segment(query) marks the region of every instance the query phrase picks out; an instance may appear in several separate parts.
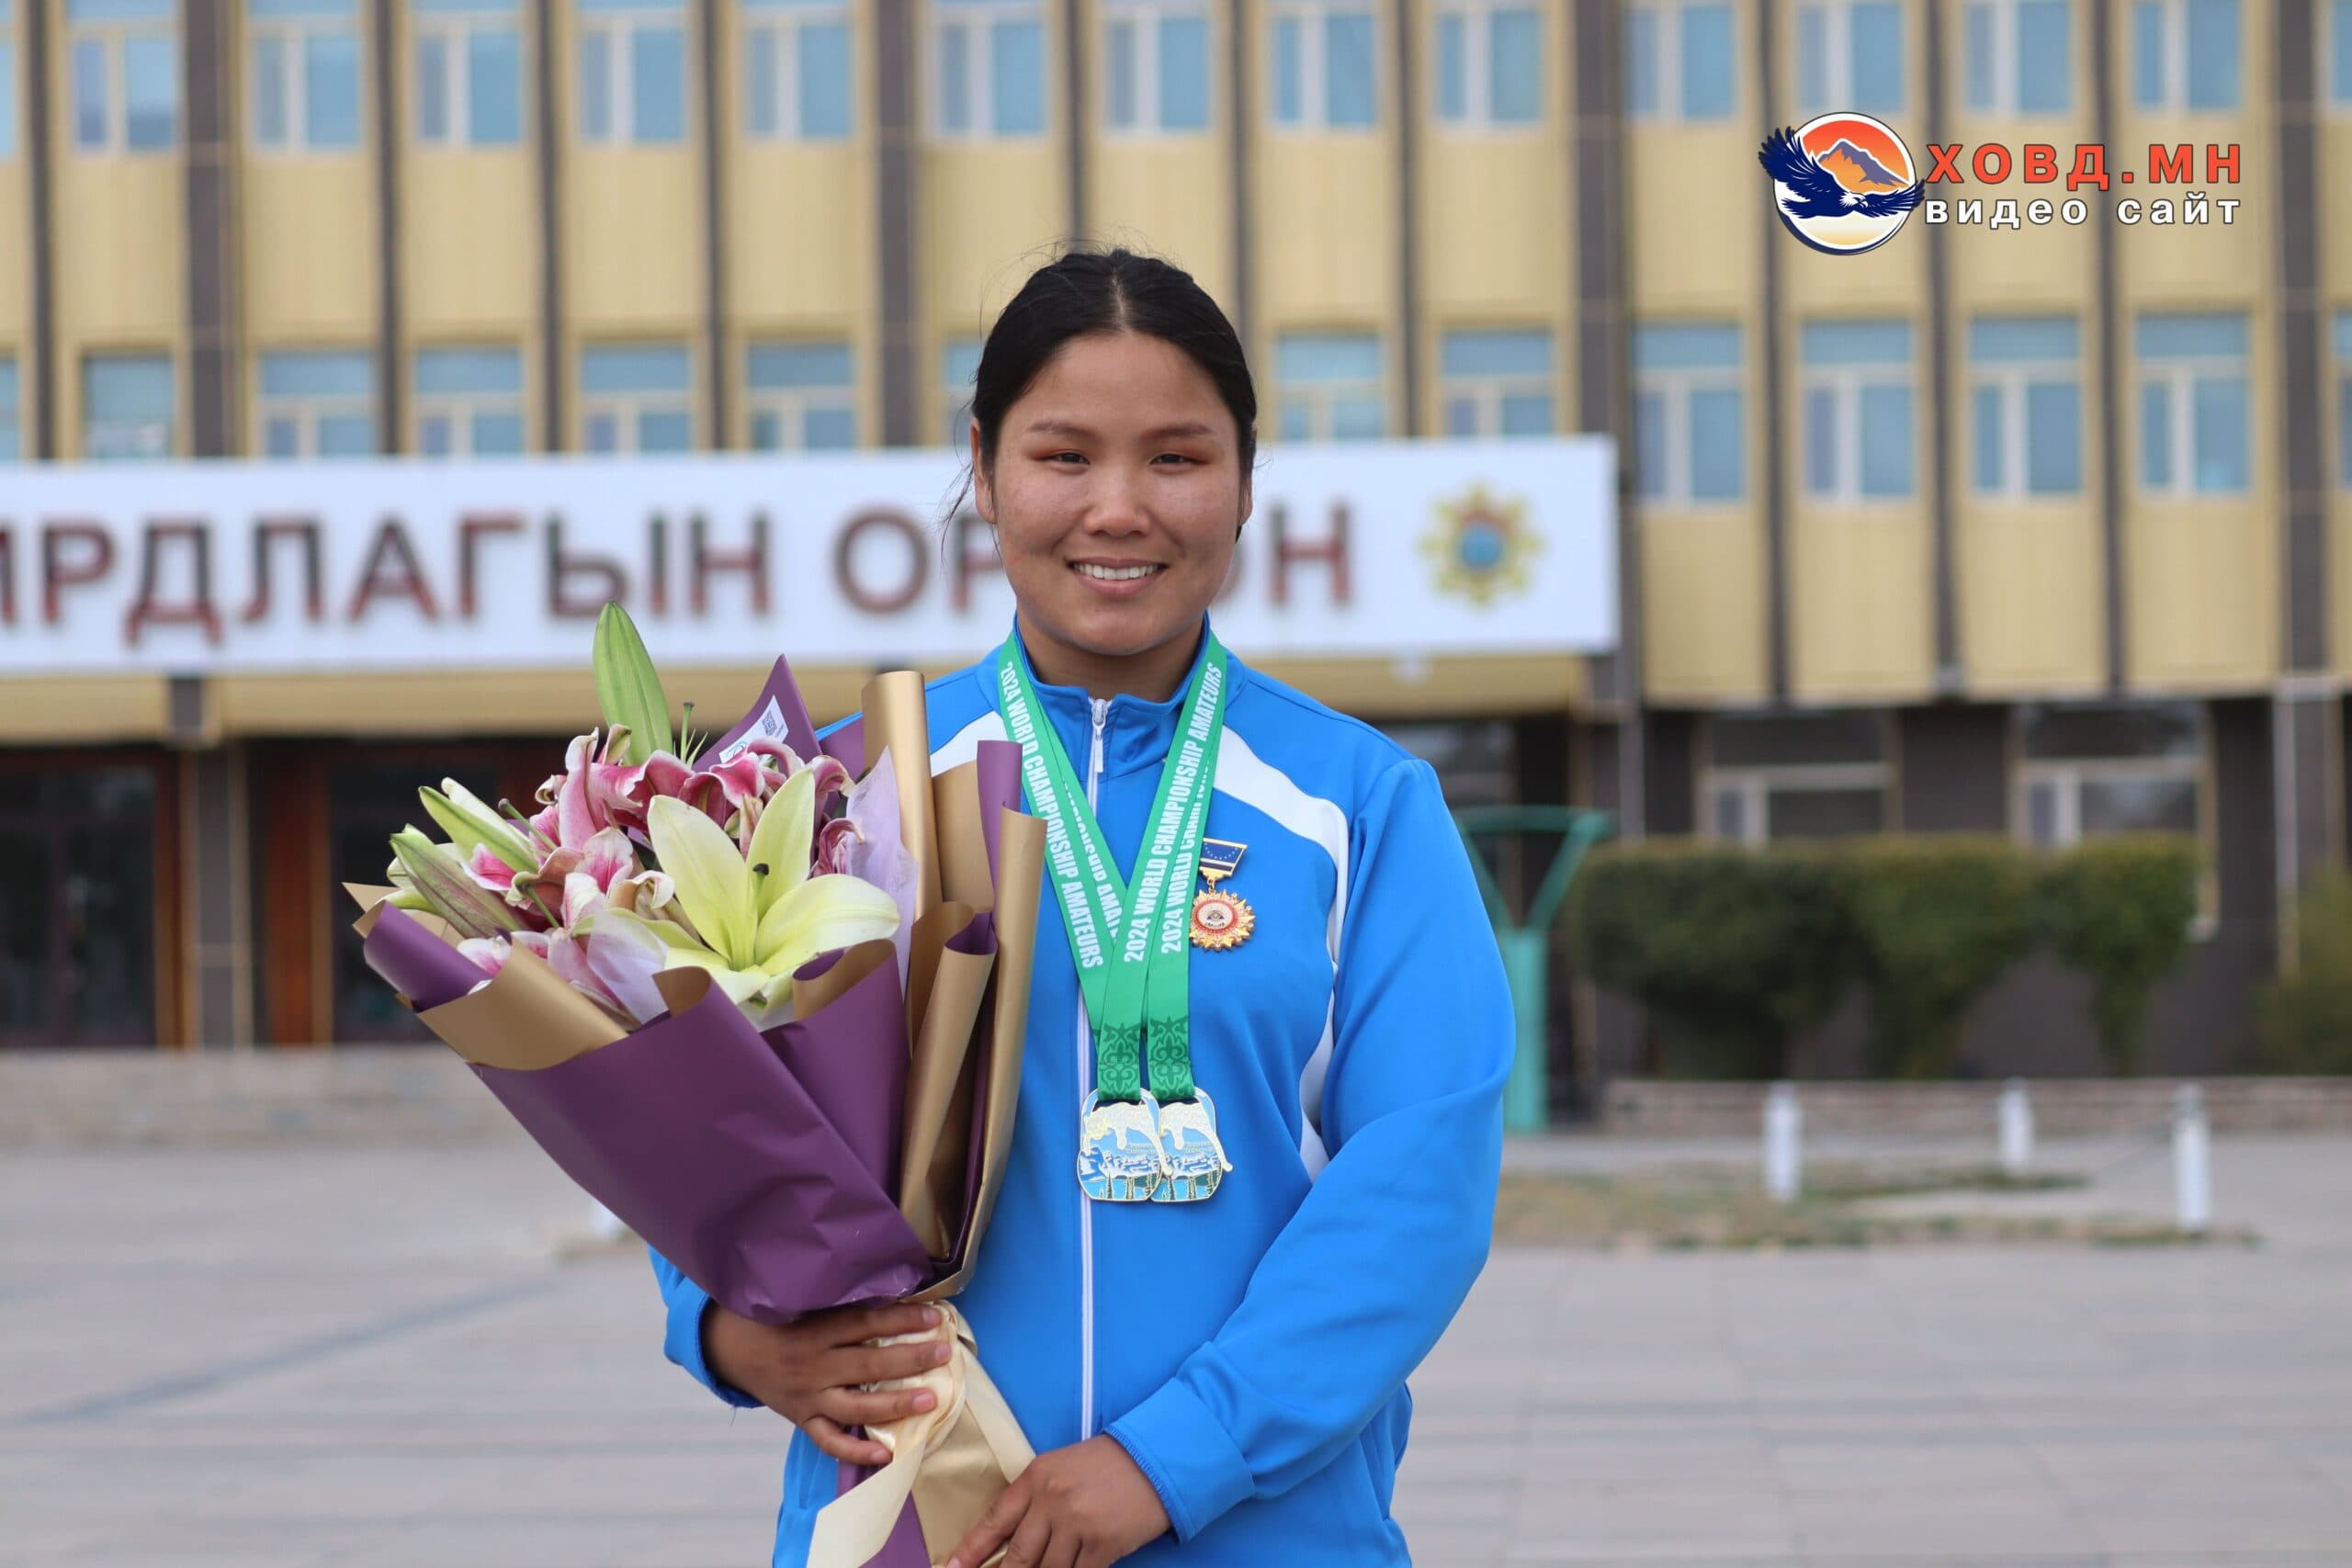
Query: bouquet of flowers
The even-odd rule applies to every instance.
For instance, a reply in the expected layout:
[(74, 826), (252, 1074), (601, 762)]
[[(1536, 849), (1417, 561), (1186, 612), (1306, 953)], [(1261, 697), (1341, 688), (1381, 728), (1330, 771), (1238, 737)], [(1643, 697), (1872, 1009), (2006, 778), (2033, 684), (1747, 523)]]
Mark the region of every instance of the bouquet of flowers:
[(967, 1280), (1002, 1177), (1015, 1109), (1044, 842), (1043, 824), (1019, 811), (1019, 748), (983, 741), (975, 760), (933, 779), (921, 677), (896, 671), (868, 682), (861, 721), (819, 741), (786, 664), (779, 659), (753, 713), (713, 742), (673, 732), (661, 681), (625, 612), (606, 606), (594, 652), (604, 726), (574, 739), (530, 813), (484, 803), (449, 780), (419, 796), (447, 842), (411, 828), (393, 837), (390, 888), (356, 888), (367, 962), (472, 1069), (565, 1172), (729, 1310), (767, 1324), (851, 1303), (909, 1299), (936, 1303), (955, 1359), (930, 1378), (935, 1408), (873, 1432), (897, 1457), (879, 1472), (843, 1468), (841, 1496), (820, 1516), (812, 1565), (919, 1568), (953, 1545), (1033, 1456), (949, 1299)]

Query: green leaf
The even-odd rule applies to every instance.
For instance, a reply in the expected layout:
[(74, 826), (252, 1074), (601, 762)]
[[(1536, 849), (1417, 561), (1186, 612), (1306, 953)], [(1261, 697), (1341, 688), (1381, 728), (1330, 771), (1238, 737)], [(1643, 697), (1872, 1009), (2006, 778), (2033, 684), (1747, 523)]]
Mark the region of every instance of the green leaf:
[(420, 799), (430, 817), (443, 829), (462, 857), (469, 857), (476, 847), (486, 845), (500, 861), (517, 872), (534, 871), (537, 864), (523, 835), (455, 780), (444, 779), (446, 793), (427, 787), (420, 790)]
[(634, 623), (617, 602), (608, 602), (600, 614), (594, 641), (593, 662), (600, 706), (606, 726), (628, 728), (626, 761), (633, 764), (644, 763), (654, 752), (673, 750), (669, 710), (660, 678)]
[(502, 899), (472, 880), (444, 845), (435, 844), (412, 828), (391, 837), (390, 845), (400, 865), (406, 871), (415, 892), (464, 938), (498, 936), (520, 929), (521, 921)]

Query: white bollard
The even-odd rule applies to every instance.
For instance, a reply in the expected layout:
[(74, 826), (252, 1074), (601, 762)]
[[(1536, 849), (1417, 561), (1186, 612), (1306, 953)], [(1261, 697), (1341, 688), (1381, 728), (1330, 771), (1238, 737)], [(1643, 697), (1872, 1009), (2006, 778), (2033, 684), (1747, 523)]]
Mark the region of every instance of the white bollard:
[(1998, 1128), (2000, 1165), (2005, 1174), (2015, 1179), (2025, 1176), (2031, 1163), (2034, 1139), (2033, 1114), (2024, 1080), (2013, 1077), (2005, 1082), (1998, 1102)]
[(2178, 1228), (2186, 1234), (2202, 1235), (2211, 1223), (2211, 1190), (2209, 1128), (2199, 1086), (2185, 1085), (2178, 1089), (2173, 1132), (2176, 1197)]
[(1796, 1200), (1801, 1189), (1802, 1153), (1801, 1148), (1802, 1114), (1794, 1084), (1781, 1081), (1771, 1086), (1764, 1108), (1764, 1183), (1768, 1195), (1777, 1201), (1787, 1202)]

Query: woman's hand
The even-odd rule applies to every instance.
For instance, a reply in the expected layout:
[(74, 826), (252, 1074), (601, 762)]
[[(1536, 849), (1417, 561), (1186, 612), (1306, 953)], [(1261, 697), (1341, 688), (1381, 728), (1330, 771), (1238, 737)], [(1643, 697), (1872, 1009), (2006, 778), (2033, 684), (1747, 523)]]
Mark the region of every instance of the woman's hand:
[(706, 1362), (715, 1375), (793, 1422), (828, 1455), (854, 1463), (877, 1467), (888, 1463), (892, 1452), (880, 1442), (851, 1437), (847, 1428), (879, 1425), (932, 1409), (935, 1396), (924, 1388), (866, 1393), (859, 1385), (919, 1376), (948, 1362), (953, 1348), (941, 1339), (879, 1347), (866, 1342), (885, 1337), (928, 1333), (940, 1322), (936, 1309), (912, 1304), (842, 1308), (812, 1314), (783, 1327), (761, 1325), (712, 1303), (701, 1325)]
[(1105, 1568), (1164, 1533), (1170, 1523), (1153, 1486), (1120, 1442), (1106, 1434), (1039, 1456), (991, 1506), (950, 1557), (946, 1568), (977, 1568), (1001, 1547), (1006, 1547), (1002, 1568)]

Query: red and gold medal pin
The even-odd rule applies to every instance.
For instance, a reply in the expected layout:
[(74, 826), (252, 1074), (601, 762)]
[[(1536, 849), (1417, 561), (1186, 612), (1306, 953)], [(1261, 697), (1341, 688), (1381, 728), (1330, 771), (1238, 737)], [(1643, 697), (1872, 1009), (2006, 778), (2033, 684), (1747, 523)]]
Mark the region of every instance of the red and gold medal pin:
[(1254, 929), (1255, 916), (1247, 901), (1231, 893), (1218, 890), (1216, 884), (1235, 873), (1247, 845), (1234, 841), (1203, 839), (1199, 871), (1209, 887), (1196, 895), (1191, 917), (1190, 933), (1192, 943), (1205, 950), (1221, 951), (1237, 947), (1248, 939)]

